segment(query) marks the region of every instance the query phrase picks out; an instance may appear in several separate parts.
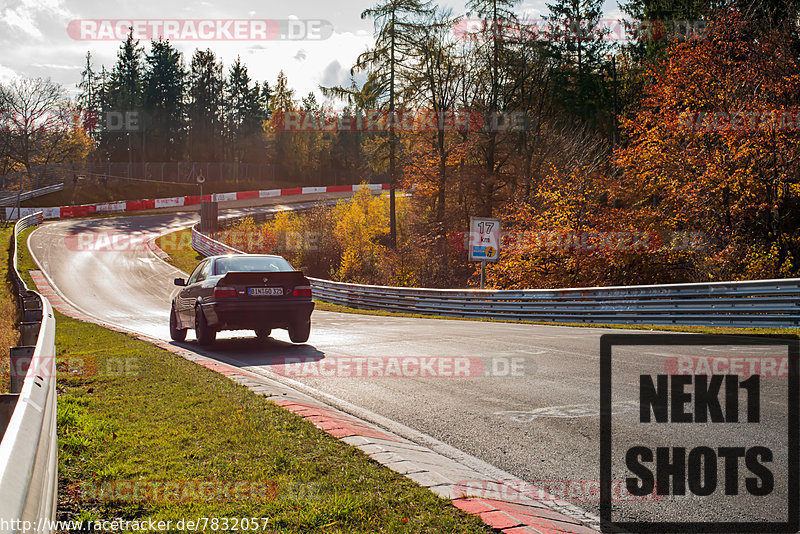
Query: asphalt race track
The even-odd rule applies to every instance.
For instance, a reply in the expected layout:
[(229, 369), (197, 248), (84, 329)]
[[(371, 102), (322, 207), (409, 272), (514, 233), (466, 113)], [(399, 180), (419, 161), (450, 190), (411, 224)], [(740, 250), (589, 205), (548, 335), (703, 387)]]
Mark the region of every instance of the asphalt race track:
[[(584, 509), (597, 513), (600, 452), (599, 400), (600, 396), (599, 336), (612, 330), (450, 320), (396, 318), (316, 311), (312, 318), (312, 333), (307, 345), (292, 345), (285, 330), (274, 331), (272, 341), (258, 342), (251, 332), (223, 332), (210, 350), (196, 346), (191, 331), (183, 347), (248, 368), (273, 369), (318, 390), (415, 429), (553, 492), (573, 493), (565, 497)], [(615, 350), (613, 373), (613, 437), (616, 454), (634, 445), (657, 446), (707, 447), (763, 445), (773, 450), (774, 491), (765, 497), (753, 497), (744, 490), (746, 477), (753, 476), (739, 460), (739, 496), (715, 495), (701, 504), (690, 496), (654, 498), (621, 503), (616, 519), (647, 521), (771, 521), (786, 520), (786, 378), (761, 378), (761, 423), (640, 423), (638, 408), (639, 375), (663, 372), (671, 356), (687, 354), (687, 348), (659, 347)], [(168, 340), (168, 312), (173, 279), (181, 273), (154, 256), (143, 244), (87, 250), (75, 244), (82, 232), (136, 235), (182, 228), (199, 219), (195, 213), (167, 213), (154, 215), (48, 222), (32, 233), (29, 243), (36, 260), (63, 296), (86, 313), (131, 330)], [(764, 349), (701, 347), (690, 349), (698, 356), (766, 356)], [(365, 358), (386, 357), (384, 368), (374, 368), (373, 376), (346, 376)], [(622, 461), (614, 463), (614, 479), (630, 476)], [(719, 457), (719, 486), (723, 486), (725, 463)], [(459, 377), (444, 376), (452, 373), (456, 360), (462, 373)], [(409, 362), (419, 366), (389, 367), (391, 357), (396, 365)], [(739, 390), (740, 406), (746, 406), (745, 390)], [(278, 366), (289, 358), (303, 365)], [(422, 368), (441, 376), (419, 376)], [(379, 372), (393, 375), (389, 377), (374, 376)]]

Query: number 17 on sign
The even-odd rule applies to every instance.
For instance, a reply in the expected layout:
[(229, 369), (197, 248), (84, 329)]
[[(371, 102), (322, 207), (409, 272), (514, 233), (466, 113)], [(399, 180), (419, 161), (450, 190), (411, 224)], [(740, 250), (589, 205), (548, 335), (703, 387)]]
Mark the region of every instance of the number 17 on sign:
[(486, 262), (494, 262), (498, 260), (499, 256), (500, 242), (501, 220), (496, 218), (488, 218), (470, 217), (469, 261), (481, 261), (481, 270), (480, 289), (484, 288), (485, 268)]

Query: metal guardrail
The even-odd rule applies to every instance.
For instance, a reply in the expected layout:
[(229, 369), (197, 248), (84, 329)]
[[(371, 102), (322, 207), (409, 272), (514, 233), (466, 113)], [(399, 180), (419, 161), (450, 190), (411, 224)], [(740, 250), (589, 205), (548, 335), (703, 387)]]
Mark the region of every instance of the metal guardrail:
[(348, 284), (312, 278), (312, 290), (315, 298), (326, 302), (359, 308), (452, 317), (569, 323), (732, 326), (745, 327), (800, 327), (800, 279), (610, 287), (545, 290), (457, 290), (404, 288)]
[[(800, 327), (800, 278), (791, 279), (583, 288), (512, 290), (460, 290), (413, 288), (351, 284), (311, 278), (313, 298), (327, 302), (357, 308), (450, 317), (565, 323), (726, 326), (745, 327)], [(192, 246), (204, 255), (242, 253), (201, 233), (192, 228)]]
[[(42, 212), (18, 220), (14, 228), (14, 239), (11, 247), (14, 283), (17, 297), (24, 315), (21, 325), (22, 346), (11, 348), (12, 378), (11, 393), (4, 396), (4, 404), (13, 401), (13, 410), (0, 440), (0, 516), (2, 532), (22, 532), (26, 530), (50, 532), (56, 511), (57, 489), (56, 379), (55, 344), (55, 322), (50, 302), (38, 293), (27, 288), (18, 271), (16, 243), (19, 232), (42, 222)], [(18, 370), (24, 370), (27, 365), (23, 380), (14, 380)]]
[(63, 182), (18, 194), (12, 193), (0, 197), (0, 207), (14, 206), (18, 201), (22, 202), (27, 200), (62, 190), (63, 190), (64, 186)]
[[(239, 254), (243, 252), (224, 243), (214, 240), (213, 237), (209, 237), (202, 233), (198, 230), (199, 222), (191, 227), (191, 246), (198, 252), (206, 256), (228, 254)], [(341, 201), (350, 199), (330, 199), (314, 202), (309, 202), (295, 203), (289, 206), (279, 206), (279, 211), (288, 211), (301, 212), (310, 210), (321, 205), (333, 205)], [(255, 211), (255, 212), (242, 216), (219, 217), (219, 222), (221, 227), (229, 226), (231, 223), (246, 217), (250, 217), (258, 222), (262, 222), (271, 219), (277, 212), (265, 212)]]
[(192, 248), (205, 256), (209, 256), (227, 254), (238, 254), (242, 252), (223, 243), (217, 241), (203, 234), (196, 229), (196, 225), (191, 228), (191, 242)]

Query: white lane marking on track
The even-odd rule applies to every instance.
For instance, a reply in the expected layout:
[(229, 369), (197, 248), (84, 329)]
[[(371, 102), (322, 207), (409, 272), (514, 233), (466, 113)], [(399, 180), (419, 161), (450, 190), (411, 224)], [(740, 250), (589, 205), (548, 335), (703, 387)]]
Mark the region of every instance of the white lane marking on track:
[[(525, 411), (521, 410), (505, 411), (495, 412), (495, 415), (501, 415), (507, 417), (516, 422), (531, 422), (538, 418), (572, 418), (598, 416), (600, 415), (600, 409), (599, 405), (593, 404), (580, 404), (576, 405), (545, 407)], [(612, 413), (614, 414), (637, 411), (639, 408), (639, 401), (621, 401), (612, 403)]]

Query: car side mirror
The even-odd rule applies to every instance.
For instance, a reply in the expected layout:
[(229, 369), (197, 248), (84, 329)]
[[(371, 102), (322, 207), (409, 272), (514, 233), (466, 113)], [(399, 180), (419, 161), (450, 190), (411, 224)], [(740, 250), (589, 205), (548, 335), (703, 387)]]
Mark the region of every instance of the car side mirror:
[(175, 278), (174, 281), (174, 285), (179, 286), (186, 286), (186, 282), (185, 279), (181, 278)]

